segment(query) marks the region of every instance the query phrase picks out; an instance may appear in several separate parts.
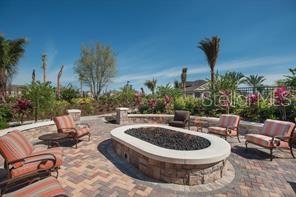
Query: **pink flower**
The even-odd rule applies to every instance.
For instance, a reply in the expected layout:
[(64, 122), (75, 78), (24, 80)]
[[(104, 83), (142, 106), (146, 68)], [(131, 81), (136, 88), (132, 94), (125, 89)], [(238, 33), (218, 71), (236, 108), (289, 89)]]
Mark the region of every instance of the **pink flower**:
[[(224, 107), (229, 107), (230, 105), (230, 100), (231, 92), (226, 90), (224, 91), (220, 91), (220, 104)], [(224, 99), (221, 99), (222, 98)]]
[(170, 104), (172, 100), (172, 98), (171, 97), (166, 95), (165, 97), (164, 95), (164, 105), (166, 106)]
[(156, 99), (149, 99), (148, 102), (148, 106), (153, 109), (156, 107), (157, 101)]
[(278, 88), (277, 87), (274, 91), (275, 100), (277, 104), (283, 105), (286, 99), (289, 95), (290, 94), (288, 90), (287, 90), (285, 86), (281, 86), (283, 87)]
[(258, 93), (251, 93), (253, 94), (249, 94), (247, 97), (247, 99), (248, 103), (253, 104), (257, 103), (260, 97), (260, 94)]
[(18, 113), (23, 113), (30, 108), (31, 108), (31, 102), (29, 100), (23, 99), (18, 99), (17, 98), (16, 103), (13, 107), (16, 111)]

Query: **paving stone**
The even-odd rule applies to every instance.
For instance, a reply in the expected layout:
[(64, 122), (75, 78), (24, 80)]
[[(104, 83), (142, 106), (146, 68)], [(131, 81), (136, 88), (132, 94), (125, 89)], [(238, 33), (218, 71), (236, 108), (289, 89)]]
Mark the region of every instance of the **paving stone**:
[[(232, 166), (226, 173), (236, 175), (234, 176), (226, 176), (215, 183), (195, 186), (185, 186), (162, 183), (154, 180), (144, 175), (135, 168), (117, 156), (112, 149), (110, 138), (110, 131), (119, 125), (106, 123), (101, 119), (86, 121), (91, 125), (92, 131), (92, 137), (90, 142), (87, 141), (87, 137), (78, 144), (78, 149), (71, 147), (71, 143), (63, 143), (64, 155), (64, 162), (58, 179), (67, 192), (69, 196), (215, 196), (219, 197), (232, 196), (272, 196), (270, 197), (285, 196), (289, 197), (295, 196), (296, 186), (296, 160), (291, 158), (289, 151), (285, 150), (274, 150), (276, 158), (271, 162), (267, 151), (261, 148), (250, 145), (249, 151), (245, 151), (244, 141), (242, 136), (242, 142), (238, 143), (236, 139), (228, 139), (232, 147), (232, 152), (229, 160)], [(42, 128), (29, 130), (24, 132), (28, 139), (35, 142), (42, 147), (47, 147), (41, 142), (36, 140), (40, 135), (52, 132), (57, 132), (55, 126), (48, 126)], [(3, 164), (3, 159), (0, 157), (0, 164)], [(0, 174), (4, 173), (4, 169), (0, 169)], [(1, 175), (0, 182), (4, 179)]]

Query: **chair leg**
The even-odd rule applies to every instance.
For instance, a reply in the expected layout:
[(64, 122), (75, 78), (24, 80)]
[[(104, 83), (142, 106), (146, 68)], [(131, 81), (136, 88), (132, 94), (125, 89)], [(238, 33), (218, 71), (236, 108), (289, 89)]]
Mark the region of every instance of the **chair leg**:
[(290, 146), (290, 151), (293, 158), (295, 159), (295, 156), (293, 152), (293, 148), (291, 144)]
[(247, 147), (248, 143), (249, 142), (245, 141), (245, 149), (247, 152), (248, 149), (248, 145)]
[(91, 134), (89, 132), (88, 137), (89, 135), (89, 140), (87, 141), (90, 141)]
[(273, 159), (273, 149), (271, 147), (270, 152), (270, 161), (274, 160)]
[(239, 138), (239, 135), (237, 135), (237, 138), (238, 140), (240, 144), (241, 142)]
[(56, 174), (55, 178), (58, 178), (59, 174), (58, 168), (56, 168), (53, 170), (57, 173)]
[(75, 146), (75, 147), (77, 150), (78, 138), (75, 138), (75, 143), (76, 141)]

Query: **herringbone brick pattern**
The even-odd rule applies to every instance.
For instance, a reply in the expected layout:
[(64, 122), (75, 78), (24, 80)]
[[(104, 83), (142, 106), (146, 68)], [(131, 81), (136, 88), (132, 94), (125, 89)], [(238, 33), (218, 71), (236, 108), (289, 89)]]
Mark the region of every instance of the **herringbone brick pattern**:
[[(225, 186), (209, 185), (207, 189), (199, 187), (194, 187), (177, 185), (155, 182), (142, 174), (131, 166), (122, 161), (112, 152), (110, 144), (110, 131), (119, 125), (109, 124), (100, 119), (87, 122), (92, 126), (92, 137), (90, 142), (87, 141), (87, 137), (80, 142), (77, 150), (67, 144), (63, 144), (64, 150), (64, 162), (60, 172), (59, 180), (70, 196), (170, 196), (252, 196), (266, 196), (270, 197), (277, 196), (295, 196), (296, 186), (296, 160), (292, 158), (288, 151), (283, 151), (279, 150), (275, 151), (276, 158), (270, 163), (267, 152), (260, 148), (258, 149), (251, 146), (248, 152), (245, 151), (243, 142), (239, 144), (235, 139), (230, 140), (232, 147), (232, 153), (229, 160), (235, 170), (235, 177), (229, 185)], [(37, 142), (36, 138), (31, 141)], [(52, 133), (52, 128), (48, 130)]]

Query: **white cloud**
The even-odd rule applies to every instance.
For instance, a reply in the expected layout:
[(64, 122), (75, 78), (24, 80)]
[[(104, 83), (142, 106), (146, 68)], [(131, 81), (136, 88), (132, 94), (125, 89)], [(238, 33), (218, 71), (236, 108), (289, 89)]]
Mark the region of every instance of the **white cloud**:
[[(215, 67), (221, 72), (232, 70), (239, 71), (243, 69), (254, 68), (258, 67), (258, 70), (264, 69), (268, 69), (268, 71), (274, 67), (284, 65), (290, 65), (291, 63), (296, 61), (296, 56), (284, 56), (280, 57), (264, 57), (249, 59), (243, 58), (245, 59), (240, 59), (219, 63)], [(159, 70), (155, 70), (155, 72), (145, 73), (134, 73), (120, 76), (115, 78), (114, 83), (122, 83), (127, 81), (127, 80), (131, 81), (135, 83), (143, 82), (148, 79), (151, 79), (152, 77), (164, 79), (173, 78), (179, 77), (181, 72), (181, 67), (175, 66), (169, 69)], [(198, 74), (209, 73), (209, 69), (208, 66), (202, 65), (188, 65), (188, 75)], [(270, 84), (273, 77), (273, 81), (282, 78), (282, 75), (287, 73), (279, 74), (273, 74), (269, 74), (269, 80), (266, 81), (266, 83)], [(288, 73), (288, 68), (285, 68), (287, 71)], [(244, 74), (250, 74), (249, 72)], [(262, 75), (266, 75), (263, 72)], [(258, 74), (256, 73), (250, 73), (253, 74)]]

